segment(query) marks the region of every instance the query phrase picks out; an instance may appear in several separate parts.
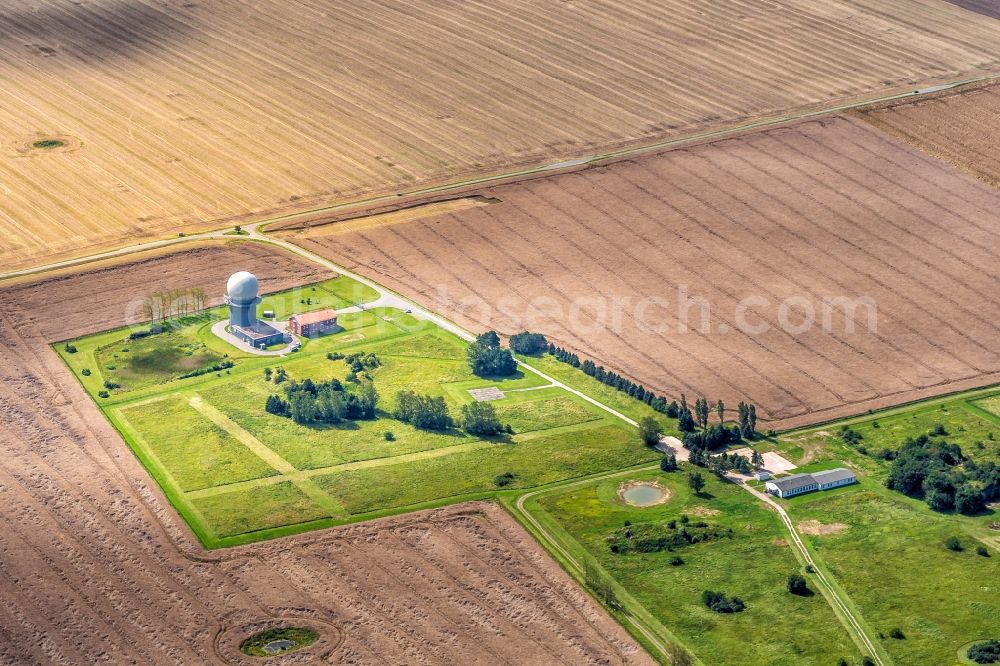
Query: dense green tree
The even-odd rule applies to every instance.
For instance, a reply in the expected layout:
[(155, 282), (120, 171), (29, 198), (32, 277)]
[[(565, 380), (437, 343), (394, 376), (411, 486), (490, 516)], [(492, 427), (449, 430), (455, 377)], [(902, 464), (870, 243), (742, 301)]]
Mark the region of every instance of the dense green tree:
[(443, 430), (453, 427), (453, 420), (449, 413), (447, 405), (442, 397), (438, 396), (420, 395), (411, 390), (405, 390), (397, 394), (394, 416), (399, 420), (410, 424), (420, 429)]
[(698, 425), (703, 429), (707, 428), (708, 424), (709, 411), (709, 407), (706, 399), (704, 397), (696, 399), (694, 414), (696, 418)]
[(509, 349), (501, 349), (499, 336), (492, 330), (477, 337), (475, 342), (468, 348), (468, 359), (473, 372), (478, 376), (487, 377), (501, 377), (516, 374), (517, 365)]
[(468, 433), (480, 436), (493, 436), (503, 431), (503, 427), (498, 419), (495, 408), (490, 402), (473, 402), (461, 406), (461, 426)]
[(638, 425), (641, 439), (648, 446), (653, 446), (659, 443), (660, 439), (660, 428), (655, 418), (647, 415), (641, 418)]
[(954, 499), (955, 509), (963, 514), (972, 515), (985, 511), (986, 503), (983, 492), (973, 486), (969, 483), (963, 483), (956, 491)]
[(787, 577), (787, 589), (789, 593), (802, 596), (808, 594), (809, 591), (806, 579), (802, 576), (798, 574), (794, 574)]
[(688, 483), (690, 487), (696, 494), (700, 494), (705, 485), (705, 480), (701, 473), (696, 471), (691, 471), (688, 476)]
[(672, 454), (667, 454), (660, 461), (660, 469), (665, 472), (672, 472), (678, 470), (678, 465), (676, 455)]
[(511, 336), (509, 341), (510, 347), (513, 351), (520, 354), (531, 355), (544, 351), (548, 346), (545, 336), (538, 333), (522, 332)]

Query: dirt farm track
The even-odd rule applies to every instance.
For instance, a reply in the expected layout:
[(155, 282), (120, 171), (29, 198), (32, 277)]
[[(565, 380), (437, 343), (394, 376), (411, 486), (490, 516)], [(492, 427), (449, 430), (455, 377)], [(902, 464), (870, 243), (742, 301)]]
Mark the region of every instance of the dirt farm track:
[[(336, 224), (299, 231), (296, 241), (403, 293), (477, 331), (493, 328), (508, 335), (529, 328), (667, 395), (755, 402), (771, 425), (783, 428), (1000, 379), (1000, 296), (996, 289), (1000, 236), (996, 223), (1000, 192), (966, 174), (897, 141), (858, 119), (840, 117), (803, 123), (570, 174), (532, 180), (477, 192), (492, 203), (406, 222), (341, 232)], [(877, 312), (877, 325), (869, 330), (868, 309), (858, 309), (853, 333), (846, 325), (843, 308), (831, 308), (829, 327), (822, 320), (824, 298), (871, 299)], [(700, 307), (687, 308), (688, 330), (681, 327), (680, 291), (708, 302), (709, 322), (704, 330)], [(661, 299), (642, 310), (629, 306), (651, 296)], [(816, 324), (798, 331), (810, 307)], [(788, 299), (787, 326), (782, 324), (780, 305)]]
[(9, 270), (158, 237), (320, 207), (330, 203), (564, 159), (842, 100), (867, 98), (933, 81), (982, 76), (1000, 71), (1000, 22), (941, 0), (733, 0), (642, 0), (591, 2), (508, 0), (286, 0), (201, 2), (100, 0), (39, 0), (6, 4), (0, 15), (0, 264)]
[[(651, 663), (622, 629), (580, 590), (499, 507), (488, 504), (469, 504), (219, 552), (203, 552), (120, 438), (48, 346), (51, 318), (64, 310), (72, 294), (88, 294), (103, 306), (71, 315), (73, 332), (101, 330), (120, 323), (132, 294), (120, 286), (139, 271), (159, 270), (159, 288), (189, 286), (192, 274), (204, 288), (219, 284), (236, 264), (265, 274), (271, 264), (287, 275), (311, 276), (310, 268), (254, 248), (251, 253), (216, 248), (186, 252), (119, 270), (104, 268), (38, 285), (0, 289), (0, 358), (0, 397), (5, 409), (0, 434), (0, 513), (5, 526), (0, 552), (0, 664), (246, 664), (237, 646), (246, 633), (282, 619), (320, 630), (321, 640), (285, 663), (410, 663), (600, 664)], [(36, 317), (23, 317), (22, 304), (30, 303)]]

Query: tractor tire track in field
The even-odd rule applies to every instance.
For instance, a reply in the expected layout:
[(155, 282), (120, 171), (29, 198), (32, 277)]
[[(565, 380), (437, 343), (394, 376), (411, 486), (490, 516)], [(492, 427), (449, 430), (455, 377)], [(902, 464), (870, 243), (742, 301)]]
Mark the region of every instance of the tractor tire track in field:
[[(990, 231), (999, 193), (850, 118), (831, 117), (632, 159), (600, 167), (480, 190), (478, 194), (498, 202), (396, 225), (324, 236), (320, 226), (291, 239), (372, 276), (400, 292), (426, 302), (467, 328), (516, 333), (517, 319), (537, 297), (553, 299), (562, 315), (535, 313), (535, 328), (565, 346), (669, 397), (704, 395), (733, 405), (742, 399), (755, 402), (771, 427), (806, 422), (814, 412), (827, 417), (983, 381), (1000, 373), (996, 294), (985, 294), (980, 308), (971, 306), (973, 295), (989, 289), (1000, 250), (1000, 234)], [(709, 300), (713, 323), (729, 327), (727, 334), (675, 332), (679, 318), (666, 307), (659, 315), (668, 330), (647, 331), (627, 308), (616, 325), (580, 333), (566, 319), (576, 298), (668, 296), (676, 285), (689, 285), (691, 294)], [(817, 325), (803, 334), (783, 329), (772, 310), (783, 298), (803, 296), (818, 309), (824, 298), (870, 296), (878, 307), (877, 328), (869, 333), (863, 307), (855, 330), (847, 329), (843, 311), (834, 314), (829, 331)], [(733, 308), (749, 295), (767, 297), (769, 306), (755, 305), (747, 312), (771, 326), (762, 335), (736, 330)], [(459, 302), (507, 303), (487, 316)], [(590, 308), (576, 325), (595, 324), (599, 313)], [(889, 169), (898, 176), (890, 187), (880, 171)]]
[[(1000, 73), (1000, 29), (994, 20), (937, 0), (856, 0), (699, 3), (653, 0), (583, 3), (429, 0), (321, 0), (191, 3), (38, 0), (29, 10), (14, 7), (0, 15), (0, 72), (6, 84), (0, 124), (20, 131), (0, 146), (0, 174), (8, 189), (0, 199), (0, 264), (20, 268), (140, 241), (320, 209), (328, 206), (623, 149), (765, 118), (899, 92), (912, 86)], [(73, 145), (57, 154), (29, 147), (55, 129)]]

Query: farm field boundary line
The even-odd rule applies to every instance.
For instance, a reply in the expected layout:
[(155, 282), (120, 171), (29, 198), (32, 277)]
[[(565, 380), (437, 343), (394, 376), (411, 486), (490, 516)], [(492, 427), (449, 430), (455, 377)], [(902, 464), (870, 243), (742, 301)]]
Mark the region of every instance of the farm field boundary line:
[[(320, 226), (335, 222), (390, 212), (422, 203), (420, 197), (451, 192), (456, 193), (485, 184), (504, 183), (557, 173), (571, 172), (582, 168), (679, 147), (715, 140), (766, 128), (853, 110), (927, 96), (937, 96), (944, 92), (971, 85), (1000, 81), (999, 73), (986, 76), (947, 82), (907, 91), (834, 105), (763, 118), (746, 123), (704, 131), (659, 141), (561, 161), (520, 170), (490, 175), (351, 202), (346, 202), (312, 210), (280, 216), (260, 222), (258, 228), (334, 211), (349, 211), (346, 218), (319, 221), (312, 226)], [(291, 225), (273, 231), (296, 230), (304, 227)], [(380, 210), (378, 204), (391, 201), (397, 202)]]
[[(266, 227), (312, 216), (343, 211), (353, 218), (375, 213), (384, 213), (421, 203), (421, 198), (447, 194), (458, 194), (481, 185), (512, 182), (550, 174), (570, 172), (603, 163), (737, 135), (742, 133), (904, 99), (914, 99), (969, 85), (1000, 80), (1000, 73), (986, 76), (947, 82), (918, 89), (826, 107), (770, 117), (730, 127), (726, 127), (590, 156), (585, 156), (530, 168), (484, 176), (317, 208), (307, 211), (274, 217), (244, 225), (245, 229), (264, 231)], [(229, 227), (216, 230), (150, 241), (84, 256), (1, 273), (0, 282), (126, 256), (130, 254), (168, 247), (183, 243), (210, 240), (253, 240), (254, 234), (243, 236), (227, 235)], [(319, 226), (340, 220), (323, 220), (311, 226)], [(303, 228), (288, 226), (275, 231)]]

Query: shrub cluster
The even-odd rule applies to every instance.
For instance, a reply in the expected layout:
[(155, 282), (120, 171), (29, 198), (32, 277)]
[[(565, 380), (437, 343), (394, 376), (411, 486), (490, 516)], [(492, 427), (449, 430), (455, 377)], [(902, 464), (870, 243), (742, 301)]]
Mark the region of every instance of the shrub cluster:
[(987, 502), (1000, 495), (1000, 468), (994, 463), (977, 464), (965, 457), (958, 445), (925, 434), (914, 438), (907, 438), (898, 451), (891, 452), (892, 465), (885, 485), (889, 488), (913, 497), (923, 498), (930, 507), (937, 511), (949, 511), (954, 509), (963, 514), (975, 514), (984, 510)]
[(369, 382), (362, 383), (352, 391), (347, 391), (338, 379), (315, 383), (309, 378), (300, 383), (292, 381), (285, 387), (285, 400), (277, 395), (269, 395), (264, 408), (268, 413), (289, 418), (299, 424), (324, 423), (339, 423), (346, 420), (375, 419), (378, 396), (373, 385)]
[(185, 379), (215, 372), (217, 372), (234, 367), (235, 363), (231, 359), (226, 359), (209, 367), (197, 369), (184, 373), (179, 376), (180, 379)]
[(493, 478), (494, 484), (498, 487), (505, 487), (509, 485), (513, 482), (516, 477), (514, 473), (508, 471)]
[(804, 596), (809, 594), (809, 590), (806, 579), (802, 576), (798, 574), (793, 574), (788, 577), (787, 582), (787, 586), (788, 592), (795, 595)]
[(417, 428), (432, 430), (445, 430), (452, 427), (454, 423), (444, 398), (418, 394), (411, 390), (404, 390), (397, 395), (394, 417)]
[(360, 352), (347, 355), (343, 359), (350, 367), (352, 372), (357, 373), (361, 373), (367, 370), (371, 370), (381, 366), (381, 362), (374, 353), (363, 353)]
[(647, 523), (625, 526), (612, 533), (607, 540), (610, 550), (617, 554), (625, 554), (630, 552), (647, 553), (666, 551), (672, 552), (676, 549), (699, 543), (733, 537), (733, 529), (724, 529), (701, 521), (693, 523), (683, 521), (679, 527), (676, 521), (670, 521), (666, 526)]
[(163, 333), (168, 330), (167, 326), (161, 323), (154, 324), (148, 329), (144, 329), (131, 332), (128, 337), (131, 340), (136, 340)]
[(705, 605), (713, 611), (719, 613), (737, 613), (745, 610), (745, 603), (738, 597), (727, 598), (724, 593), (709, 590), (705, 590), (702, 594), (702, 600)]
[(969, 659), (978, 664), (989, 664), (1000, 663), (1000, 640), (987, 640), (973, 645), (966, 651)]

